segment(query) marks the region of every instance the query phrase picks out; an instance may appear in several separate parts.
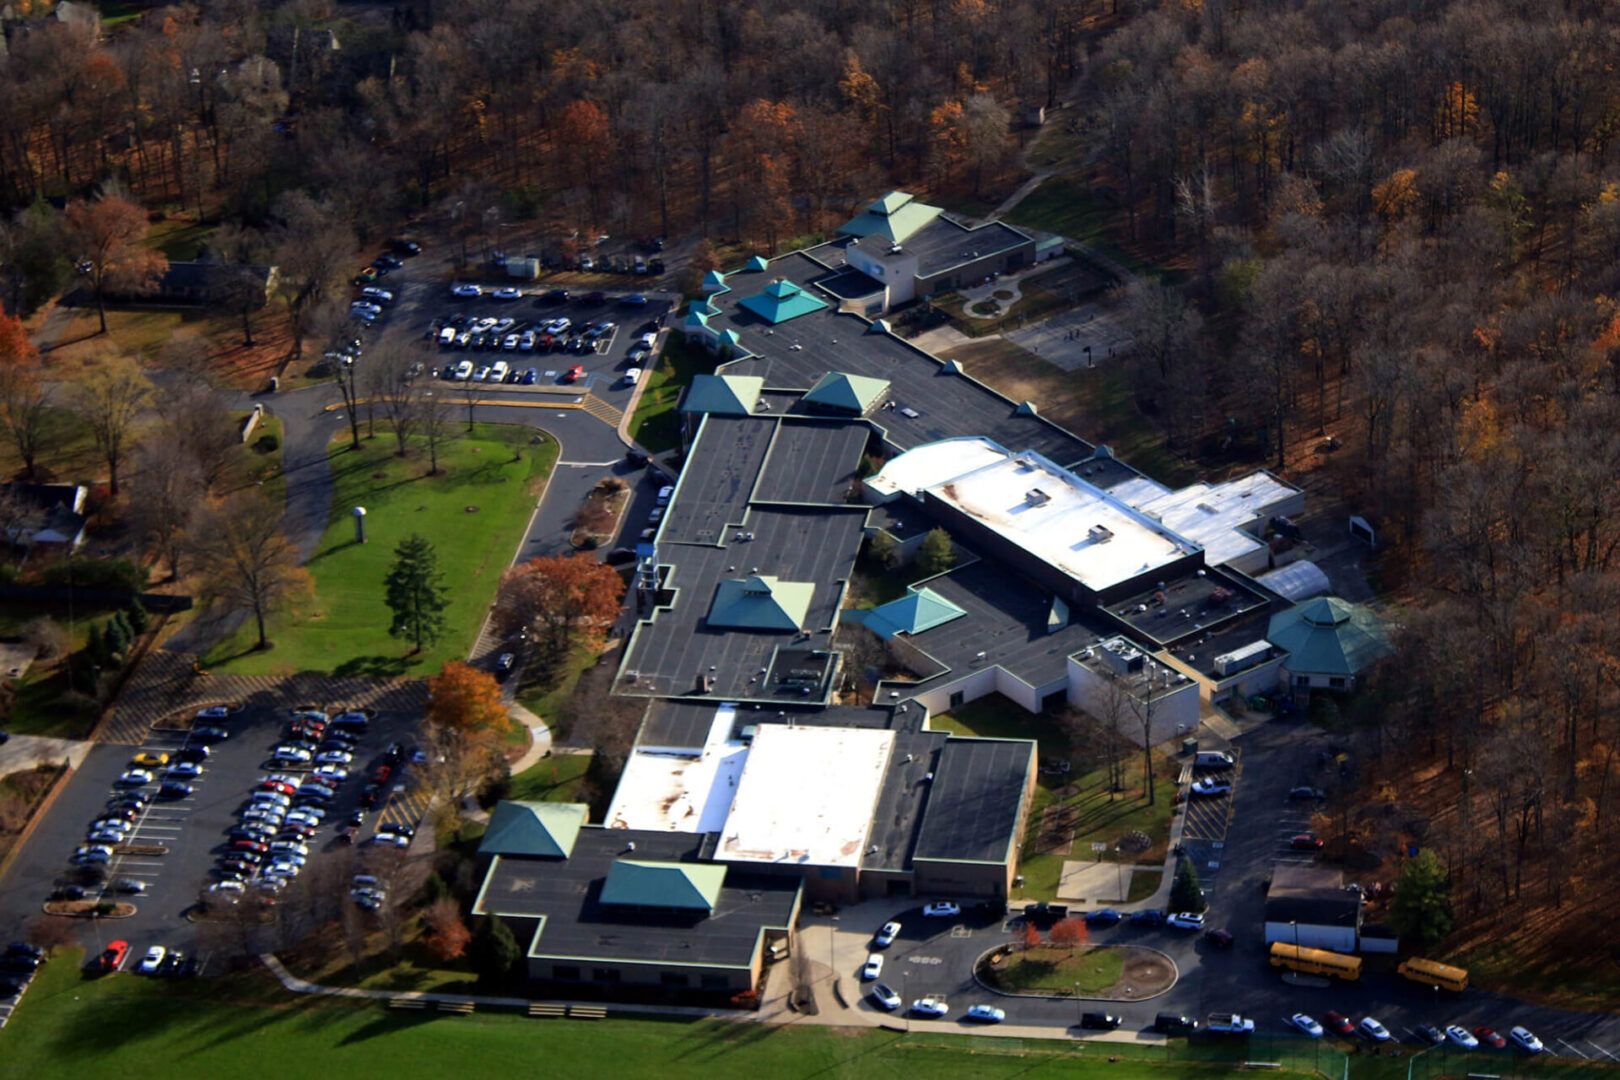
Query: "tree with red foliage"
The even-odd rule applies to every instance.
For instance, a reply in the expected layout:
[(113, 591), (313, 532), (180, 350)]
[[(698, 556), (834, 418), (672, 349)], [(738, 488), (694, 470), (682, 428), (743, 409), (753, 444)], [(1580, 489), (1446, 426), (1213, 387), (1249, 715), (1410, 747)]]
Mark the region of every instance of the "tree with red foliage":
[(492, 675), (459, 661), (446, 663), (440, 675), (429, 680), (430, 700), (426, 717), (431, 723), (466, 733), (492, 728), (504, 730), (508, 722), (508, 713), (497, 682)]
[(1073, 916), (1068, 916), (1056, 923), (1049, 932), (1049, 939), (1052, 944), (1066, 946), (1071, 952), (1088, 941), (1089, 935), (1084, 919)]
[(60, 428), (53, 421), (50, 390), (39, 378), (38, 355), (20, 319), (0, 312), (0, 429), (22, 458), (25, 478), (34, 479), (36, 458)]
[(535, 631), (543, 645), (555, 656), (564, 655), (578, 644), (597, 644), (618, 612), (625, 584), (617, 571), (584, 552), (565, 557), (535, 558), (505, 573), (497, 603), (497, 619), (508, 632), (523, 630)]
[(1019, 939), (1024, 949), (1034, 949), (1042, 944), (1042, 936), (1040, 930), (1033, 922), (1026, 920), (1019, 932)]
[(447, 897), (436, 901), (424, 912), (424, 920), (427, 930), (422, 941), (431, 953), (441, 961), (453, 961), (462, 957), (471, 938), (471, 934), (462, 918), (456, 901)]
[(121, 189), (110, 185), (104, 187), (94, 201), (77, 200), (67, 205), (64, 216), (69, 236), (76, 245), (73, 256), (89, 279), (96, 300), (101, 333), (107, 333), (104, 298), (106, 289), (137, 293), (151, 292), (168, 269), (168, 260), (162, 253), (145, 245), (149, 221), (144, 210), (125, 196)]

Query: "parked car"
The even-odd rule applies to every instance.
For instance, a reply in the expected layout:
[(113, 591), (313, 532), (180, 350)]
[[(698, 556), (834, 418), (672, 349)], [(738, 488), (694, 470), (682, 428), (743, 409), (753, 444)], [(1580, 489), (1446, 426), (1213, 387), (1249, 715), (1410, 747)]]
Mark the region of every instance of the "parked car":
[(970, 1007), (965, 1014), (965, 1020), (984, 1023), (999, 1023), (1004, 1021), (1006, 1017), (1005, 1011), (998, 1007), (987, 1004), (979, 1004)]
[(1296, 1013), (1288, 1019), (1292, 1025), (1303, 1033), (1313, 1038), (1323, 1037), (1324, 1030), (1321, 1024), (1307, 1014), (1301, 1013)]
[(479, 285), (467, 283), (452, 285), (451, 291), (453, 296), (467, 298), (481, 296), (483, 291)]
[(892, 944), (902, 929), (901, 923), (897, 921), (889, 921), (882, 926), (874, 938), (874, 946), (881, 948), (886, 948)]
[(159, 790), (159, 797), (166, 800), (176, 800), (190, 796), (194, 790), (193, 786), (181, 781), (169, 780), (162, 783)]
[(879, 978), (882, 971), (884, 959), (883, 954), (874, 952), (869, 954), (867, 959), (861, 970), (860, 977), (864, 980), (875, 980)]
[(1190, 789), (1193, 795), (1202, 796), (1217, 796), (1230, 794), (1232, 790), (1232, 784), (1225, 780), (1213, 777), (1205, 777), (1193, 782)]
[(148, 768), (156, 768), (168, 765), (170, 758), (167, 753), (143, 752), (133, 756), (132, 763), (135, 767)]
[(1299, 786), (1291, 789), (1288, 796), (1290, 800), (1322, 800), (1326, 798), (1325, 792), (1321, 789), (1309, 786)]
[(137, 973), (144, 974), (155, 974), (167, 951), (163, 945), (153, 945), (148, 950), (137, 966)]
[(1085, 923), (1089, 926), (1101, 927), (1105, 928), (1117, 925), (1124, 918), (1117, 910), (1104, 908), (1094, 911), (1086, 912), (1084, 916)]
[(1167, 917), (1166, 913), (1158, 909), (1143, 909), (1130, 914), (1129, 918), (1130, 924), (1152, 927), (1161, 926), (1165, 924)]
[(1369, 1016), (1363, 1018), (1359, 1026), (1360, 1031), (1363, 1036), (1374, 1042), (1388, 1042), (1392, 1037), (1386, 1027), (1373, 1017)]
[(922, 912), (925, 917), (955, 917), (961, 914), (960, 906), (954, 902), (946, 901), (935, 901), (925, 905)]
[(1180, 912), (1168, 916), (1166, 921), (1169, 926), (1180, 929), (1197, 931), (1204, 928), (1204, 915), (1199, 913)]
[(1473, 1033), (1480, 1043), (1497, 1049), (1506, 1048), (1507, 1040), (1493, 1029), (1487, 1026), (1482, 1025), (1476, 1027)]
[(1114, 1014), (1093, 1012), (1083, 1012), (1080, 1018), (1080, 1027), (1097, 1030), (1113, 1030), (1118, 1028), (1122, 1022), (1120, 1017)]
[(1448, 1040), (1454, 1045), (1464, 1049), (1476, 1049), (1479, 1043), (1477, 1038), (1461, 1025), (1454, 1024), (1446, 1026), (1445, 1033)]
[(1289, 843), (1292, 850), (1311, 851), (1321, 850), (1325, 842), (1313, 833), (1296, 834)]
[(1348, 1017), (1335, 1011), (1330, 1011), (1325, 1014), (1324, 1019), (1327, 1027), (1341, 1035), (1350, 1035), (1355, 1033), (1355, 1025)]
[(914, 1001), (911, 1006), (911, 1012), (919, 1016), (937, 1018), (947, 1015), (949, 1011), (949, 1004), (932, 997), (925, 997)]
[(877, 983), (871, 988), (869, 995), (875, 1004), (886, 1011), (894, 1011), (902, 1006), (902, 1000), (899, 994), (885, 984)]
[(584, 376), (585, 372), (583, 366), (579, 365), (573, 365), (563, 376), (562, 381), (566, 383), (571, 383), (575, 382)]
[(133, 768), (123, 772), (116, 783), (125, 786), (138, 786), (151, 783), (155, 778), (153, 773), (145, 769)]
[(202, 774), (204, 768), (199, 763), (191, 761), (182, 761), (170, 765), (164, 772), (164, 778), (173, 780), (177, 779), (181, 780), (194, 779)]
[(1521, 1049), (1532, 1054), (1542, 1052), (1545, 1048), (1542, 1042), (1530, 1031), (1526, 1027), (1517, 1026), (1510, 1029), (1509, 1038)]
[(1253, 1020), (1245, 1018), (1238, 1014), (1220, 1013), (1211, 1013), (1207, 1019), (1206, 1028), (1209, 1032), (1217, 1034), (1247, 1034), (1253, 1032), (1255, 1025)]
[(1181, 1034), (1195, 1034), (1199, 1028), (1199, 1023), (1196, 1019), (1183, 1015), (1168, 1013), (1158, 1013), (1152, 1028), (1156, 1031), (1166, 1035)]

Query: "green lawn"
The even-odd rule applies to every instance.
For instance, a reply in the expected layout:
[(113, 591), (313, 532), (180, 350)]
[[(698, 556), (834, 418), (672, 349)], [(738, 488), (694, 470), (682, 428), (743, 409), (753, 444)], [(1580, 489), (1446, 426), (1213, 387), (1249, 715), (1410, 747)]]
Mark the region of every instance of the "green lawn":
[[(1169, 827), (1174, 814), (1175, 764), (1161, 755), (1156, 758), (1153, 803), (1143, 795), (1141, 750), (1128, 751), (1122, 759), (1125, 768), (1122, 790), (1110, 798), (1104, 762), (1092, 760), (1072, 745), (1068, 732), (1053, 716), (1033, 715), (999, 695), (991, 695), (929, 719), (930, 727), (979, 737), (1036, 739), (1043, 764), (1060, 759), (1070, 760), (1069, 774), (1039, 776), (1018, 870), (1025, 879), (1017, 894), (1022, 898), (1054, 900), (1064, 860), (1095, 858), (1088, 847), (1093, 841), (1113, 845), (1128, 832), (1142, 831), (1152, 842), (1145, 852), (1124, 861), (1144, 865), (1162, 865), (1168, 848)], [(1068, 819), (1062, 834), (1072, 837), (1068, 851), (1041, 851), (1049, 845), (1039, 843), (1044, 813), (1061, 804)], [(1145, 898), (1148, 884), (1132, 880), (1132, 898)]]
[(555, 754), (542, 759), (525, 771), (512, 777), (508, 798), (517, 801), (540, 801), (573, 802), (581, 801), (580, 792), (584, 777), (592, 761), (592, 754)]
[(1013, 953), (996, 975), (1001, 987), (1025, 990), (1042, 990), (1060, 994), (1077, 993), (1091, 995), (1108, 990), (1119, 982), (1123, 973), (1124, 955), (1120, 950), (1106, 946), (1087, 949), (1041, 946), (1034, 949)]
[[(455, 440), (440, 450), (440, 476), (429, 477), (425, 453), (416, 446), (408, 459), (394, 457), (392, 438), (381, 434), (352, 453), (345, 439), (334, 443), (331, 455), (335, 486), (330, 522), (308, 567), (316, 587), (313, 602), (271, 620), (269, 652), (253, 651), (254, 635), (250, 624), (204, 657), (206, 668), (250, 675), (302, 671), (382, 675), (435, 674), (446, 660), (465, 658), (557, 455), (555, 440), (525, 447), (524, 458), (516, 462), (497, 425), (479, 425), (471, 437)], [(408, 643), (389, 637), (390, 614), (384, 602), (383, 580), (393, 562), (396, 544), (414, 531), (436, 544), (439, 568), (450, 588), (446, 635), (414, 657)], [(366, 506), (368, 544), (354, 544), (351, 507)]]
[(1006, 217), (1007, 223), (1058, 234), (1096, 249), (1140, 275), (1157, 276), (1163, 269), (1143, 262), (1116, 245), (1111, 238), (1116, 214), (1112, 208), (1097, 201), (1084, 183), (1076, 179), (1054, 177), (1045, 181), (1016, 206)]
[[(150, 227), (147, 237), (148, 243), (162, 252), (170, 261), (187, 261), (196, 259), (202, 247), (218, 226), (201, 224), (191, 217), (178, 215), (169, 217)], [(127, 5), (109, 5), (115, 20), (121, 22), (129, 18), (138, 17), (138, 13)]]
[(700, 346), (688, 343), (679, 334), (671, 334), (657, 364), (646, 377), (646, 383), (629, 428), (632, 438), (649, 452), (658, 453), (678, 447), (680, 440), (680, 417), (676, 409), (681, 395), (696, 374), (713, 372), (717, 359)]
[(530, 663), (524, 668), (516, 696), (518, 702), (546, 722), (556, 740), (561, 741), (567, 738), (568, 728), (562, 717), (563, 707), (569, 702), (582, 675), (599, 661), (599, 654), (591, 648), (580, 646), (571, 651), (565, 664), (555, 668), (538, 661)]
[[(77, 951), (61, 955), (45, 968), (0, 1036), (4, 1075), (38, 1080), (168, 1080), (181, 1074), (219, 1080), (387, 1077), (504, 1075), (526, 1060), (572, 1080), (620, 1080), (626, 1076), (670, 1080), (885, 1080), (927, 1076), (935, 1080), (1030, 1080), (1095, 1076), (1118, 1080), (1198, 1080), (1232, 1075), (1234, 1064), (1189, 1060), (1180, 1043), (1175, 1050), (947, 1035), (928, 1035), (796, 1025), (771, 1026), (703, 1021), (620, 1019), (592, 1022), (533, 1019), (511, 1012), (448, 1016), (428, 1010), (400, 1012), (375, 1004), (281, 994), (261, 974), (174, 984), (121, 974), (93, 980), (80, 976)], [(1267, 1075), (1293, 1078), (1310, 1074), (1278, 1070)]]

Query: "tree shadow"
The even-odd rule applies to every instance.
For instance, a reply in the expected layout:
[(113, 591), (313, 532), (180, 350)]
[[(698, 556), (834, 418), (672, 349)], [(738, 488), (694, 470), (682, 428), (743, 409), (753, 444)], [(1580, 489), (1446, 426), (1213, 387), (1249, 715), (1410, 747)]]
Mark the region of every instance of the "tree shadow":
[(399, 677), (404, 675), (413, 667), (418, 666), (421, 662), (421, 657), (372, 655), (355, 657), (333, 668), (332, 675), (339, 677), (367, 676), (372, 677)]

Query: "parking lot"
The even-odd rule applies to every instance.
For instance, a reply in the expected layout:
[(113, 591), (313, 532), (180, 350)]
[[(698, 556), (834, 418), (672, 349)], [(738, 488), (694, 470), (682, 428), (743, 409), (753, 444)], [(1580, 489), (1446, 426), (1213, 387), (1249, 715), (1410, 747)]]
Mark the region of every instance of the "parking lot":
[[(218, 724), (228, 734), (223, 739), (204, 739), (183, 727), (154, 727), (140, 747), (96, 745), (70, 779), (9, 872), (4, 896), (0, 896), (0, 927), (7, 936), (20, 938), (28, 922), (40, 916), (46, 898), (83, 889), (83, 897), (132, 902), (137, 910), (127, 919), (82, 921), (93, 954), (115, 937), (131, 945), (128, 967), (153, 943), (191, 952), (198, 944), (197, 926), (188, 919), (210, 886), (221, 881), (222, 859), (229, 853), (251, 793), (272, 773), (287, 776), (297, 792), (315, 764), (270, 768), (271, 748), (286, 737), (293, 708), (254, 705), (199, 724)], [(384, 826), (416, 826), (428, 807), (425, 789), (410, 758), (417, 717), (385, 711), (374, 715), (354, 747), (350, 775), (334, 785), (332, 798), (305, 802), (324, 810), (323, 819), (308, 838), (285, 836), (279, 819), (272, 839), (302, 842), (307, 852), (286, 851), (307, 862), (306, 876), (325, 860), (346, 862)], [(159, 783), (119, 784), (136, 755), (167, 755), (172, 763), (188, 746), (209, 746), (200, 775), (186, 781), (191, 791), (158, 798)], [(86, 843), (87, 826), (106, 819), (110, 804), (129, 791), (153, 796), (135, 814), (125, 837), (105, 862), (74, 865), (73, 852)], [(361, 805), (389, 746), (400, 743), (401, 759), (376, 789), (373, 807)], [(349, 845), (339, 839), (339, 829), (361, 809), (367, 810)], [(243, 897), (261, 874), (242, 871)], [(273, 861), (268, 850), (256, 853), (263, 868)], [(322, 707), (337, 716), (342, 702)]]

